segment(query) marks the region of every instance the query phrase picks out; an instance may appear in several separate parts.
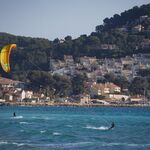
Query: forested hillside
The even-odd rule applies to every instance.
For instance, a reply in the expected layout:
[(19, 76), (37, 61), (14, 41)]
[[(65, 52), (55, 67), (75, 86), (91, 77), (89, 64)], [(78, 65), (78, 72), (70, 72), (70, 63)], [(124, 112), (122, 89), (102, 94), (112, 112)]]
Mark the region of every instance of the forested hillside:
[(6, 77), (8, 77), (25, 81), (28, 80), (28, 75), (32, 70), (47, 71), (49, 70), (49, 62), (50, 58), (59, 59), (63, 59), (63, 55), (72, 55), (76, 62), (80, 56), (96, 56), (97, 58), (114, 57), (114, 58), (121, 57), (128, 55), (132, 55), (134, 53), (138, 53), (140, 52), (145, 53), (149, 52), (150, 48), (150, 4), (139, 7), (135, 7), (131, 9), (120, 14), (115, 14), (113, 17), (104, 19), (104, 24), (96, 26), (96, 30), (89, 35), (82, 35), (76, 39), (72, 39), (72, 37), (68, 35), (62, 40), (57, 38), (53, 41), (49, 41), (48, 39), (36, 38), (17, 36), (5, 33), (0, 33), (0, 48), (7, 44), (13, 43), (17, 43), (17, 49), (12, 51), (11, 56), (11, 68), (12, 70), (10, 74), (5, 74), (1, 69), (1, 74)]

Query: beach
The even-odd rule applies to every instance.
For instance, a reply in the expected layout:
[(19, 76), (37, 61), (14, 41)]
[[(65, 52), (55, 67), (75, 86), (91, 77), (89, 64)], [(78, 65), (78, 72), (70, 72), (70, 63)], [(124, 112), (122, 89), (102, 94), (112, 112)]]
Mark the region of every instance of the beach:
[(78, 107), (150, 107), (150, 103), (136, 104), (124, 104), (126, 103), (122, 104), (124, 103), (120, 104), (102, 104), (94, 103), (88, 104), (84, 104), (72, 102), (55, 102), (57, 103), (49, 102), (39, 102), (35, 103), (27, 102), (4, 102), (6, 103), (1, 103), (1, 106), (64, 106), (68, 107), (66, 106), (71, 107), (71, 106)]

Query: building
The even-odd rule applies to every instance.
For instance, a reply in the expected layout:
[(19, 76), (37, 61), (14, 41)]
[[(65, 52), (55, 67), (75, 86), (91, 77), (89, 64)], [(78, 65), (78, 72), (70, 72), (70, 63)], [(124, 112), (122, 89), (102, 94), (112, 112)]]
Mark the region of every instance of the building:
[(120, 93), (121, 92), (121, 88), (118, 86), (112, 83), (104, 83), (106, 84), (98, 83), (95, 82), (91, 85), (90, 92), (91, 97), (98, 96), (107, 96), (112, 93)]
[(133, 79), (133, 72), (134, 68), (133, 70), (134, 61), (132, 57), (126, 56), (125, 58), (121, 58), (122, 67), (121, 74), (121, 75), (126, 77), (126, 78), (130, 80)]
[(91, 57), (83, 56), (85, 57), (80, 57), (80, 64), (84, 66), (86, 68), (91, 68), (91, 65), (96, 63), (97, 61), (96, 57)]
[(16, 101), (21, 102), (25, 100), (26, 99), (32, 99), (33, 93), (32, 91), (27, 91), (24, 90), (20, 91), (15, 91), (13, 95), (13, 99)]
[(66, 65), (69, 66), (73, 66), (74, 64), (74, 60), (72, 56), (73, 55), (64, 55), (64, 60)]
[(132, 96), (130, 97), (130, 101), (133, 103), (139, 103), (143, 101), (144, 101), (145, 97), (141, 95), (135, 95), (137, 96)]
[(111, 50), (118, 49), (118, 47), (114, 44), (101, 44), (100, 49), (105, 50)]
[(143, 29), (144, 31), (144, 27), (140, 24), (135, 26), (132, 28), (132, 33), (137, 33), (142, 31)]
[(116, 100), (125, 101), (129, 99), (129, 96), (121, 94), (109, 94), (109, 97), (110, 99), (115, 101)]
[(13, 80), (6, 78), (0, 77), (0, 85), (1, 87), (6, 89), (13, 88), (19, 88), (24, 89), (25, 87), (25, 83), (20, 81)]
[(90, 99), (91, 101), (90, 96), (91, 95), (86, 94), (85, 95), (81, 95), (80, 98), (80, 103), (81, 105), (86, 104), (90, 104), (91, 103)]

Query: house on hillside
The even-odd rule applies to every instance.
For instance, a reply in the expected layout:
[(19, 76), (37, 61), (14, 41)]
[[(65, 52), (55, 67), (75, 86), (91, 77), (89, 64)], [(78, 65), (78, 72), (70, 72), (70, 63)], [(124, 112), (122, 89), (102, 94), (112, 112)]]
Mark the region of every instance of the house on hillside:
[(112, 93), (120, 93), (121, 92), (121, 88), (113, 83), (108, 83), (110, 82), (106, 83), (102, 84), (104, 83), (97, 83), (95, 82), (91, 85), (90, 92), (91, 97), (100, 96), (107, 96)]
[(74, 60), (72, 55), (64, 55), (64, 60), (66, 65), (69, 66), (73, 66), (74, 64)]
[(14, 92), (14, 100), (19, 101), (17, 102), (22, 102), (26, 99), (32, 99), (33, 93), (32, 91), (28, 91), (22, 90), (23, 91), (18, 91)]
[(45, 96), (43, 93), (33, 93), (32, 98), (34, 101), (39, 102), (45, 102), (49, 100), (50, 98)]
[(105, 50), (113, 50), (118, 49), (117, 45), (113, 44), (101, 44), (100, 49)]
[(124, 76), (128, 79), (131, 80), (133, 78), (133, 74), (134, 68), (133, 70), (134, 65), (134, 61), (132, 57), (126, 56), (125, 58), (121, 58), (122, 69), (121, 72), (122, 76)]
[(54, 59), (51, 59), (50, 57), (50, 68), (49, 68), (51, 72), (52, 70), (52, 72), (65, 67), (65, 62), (63, 61), (58, 60)]
[(17, 88), (24, 89), (25, 87), (25, 83), (23, 82), (10, 79), (6, 78), (0, 77), (0, 86), (5, 89), (13, 88)]
[(16, 90), (13, 88), (8, 88), (10, 89), (6, 88), (8, 89), (4, 88), (1, 88), (1, 98), (5, 100), (7, 102), (13, 102), (14, 100), (14, 94)]
[(135, 26), (132, 28), (132, 33), (138, 33), (142, 31), (143, 29), (144, 31), (144, 26), (143, 26), (140, 24)]
[(7, 102), (12, 102), (13, 100), (13, 95), (9, 93), (6, 93), (4, 96), (4, 100)]
[(148, 16), (146, 15), (142, 16), (141, 15), (139, 21), (142, 22), (148, 18)]
[(96, 57), (91, 57), (83, 56), (85, 57), (80, 57), (80, 64), (84, 67), (90, 70), (92, 69), (90, 69), (92, 64), (96, 64), (97, 62), (97, 61)]

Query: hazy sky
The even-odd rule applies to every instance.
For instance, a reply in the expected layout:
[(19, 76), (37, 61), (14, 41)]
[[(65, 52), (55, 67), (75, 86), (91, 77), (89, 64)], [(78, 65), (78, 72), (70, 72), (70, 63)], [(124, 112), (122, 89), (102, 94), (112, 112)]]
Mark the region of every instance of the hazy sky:
[(92, 31), (94, 31), (96, 26), (102, 24), (104, 18), (113, 16), (116, 13), (120, 13), (125, 10), (129, 9), (136, 5), (139, 6), (143, 4), (148, 4), (150, 1), (148, 0), (0, 0), (0, 32), (5, 32), (17, 35), (48, 38), (48, 39), (53, 40), (57, 38), (61, 39), (70, 34), (74, 39), (82, 34), (85, 34), (89, 35)]

